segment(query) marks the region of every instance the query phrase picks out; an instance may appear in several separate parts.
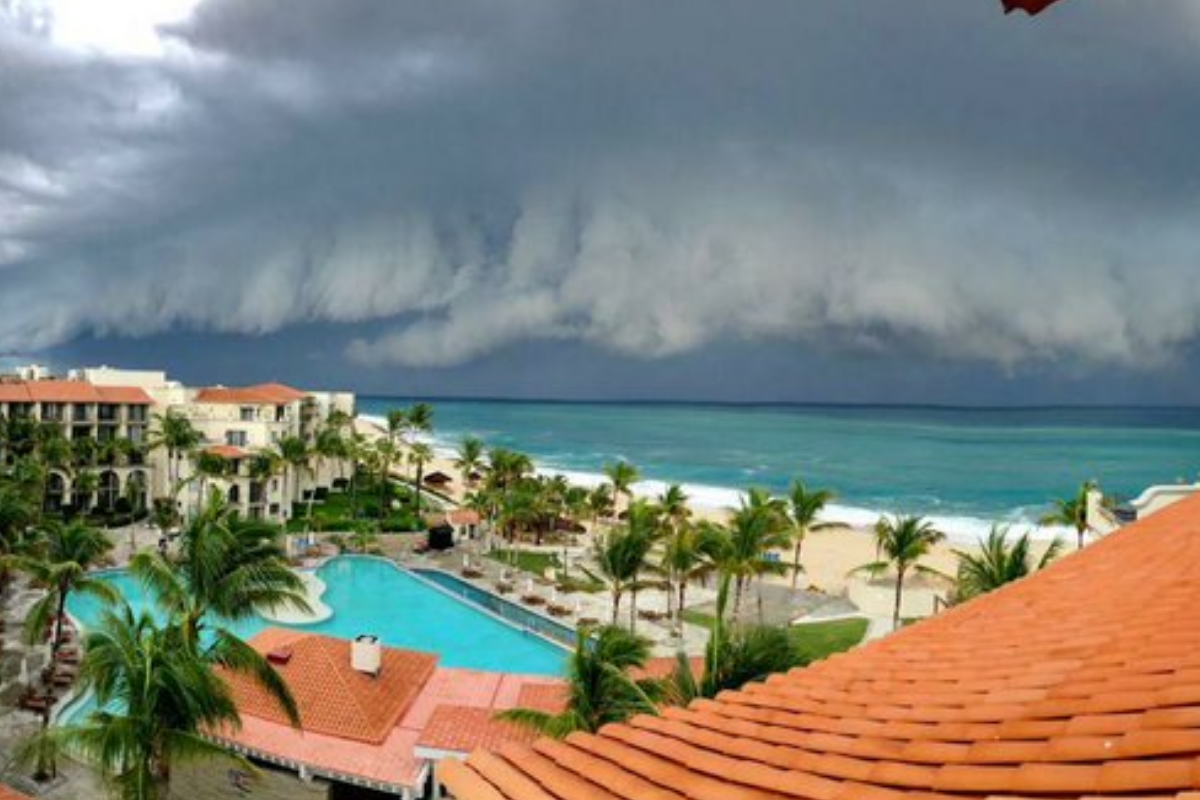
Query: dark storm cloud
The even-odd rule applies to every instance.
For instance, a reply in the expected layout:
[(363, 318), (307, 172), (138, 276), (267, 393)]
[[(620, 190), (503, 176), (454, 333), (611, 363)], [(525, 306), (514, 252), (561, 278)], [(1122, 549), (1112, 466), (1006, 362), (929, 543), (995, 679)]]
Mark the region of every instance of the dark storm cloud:
[(273, 332), (303, 323), (377, 323), (345, 349), (362, 364), (458, 365), (521, 343), (564, 341), (640, 357), (679, 356), (717, 343), (766, 341), (887, 358), (945, 357), (1008, 366), (1069, 360), (1098, 364), (1169, 363), (1193, 344), (1200, 329), (1200, 169), (1192, 155), (1200, 127), (1200, 16), (1189, 2), (1076, 1), (1033, 21), (1001, 16), (990, 0), (842, 0), (835, 2), (445, 0), (441, 2), (209, 0), (188, 20), (163, 32), (172, 41), (162, 58), (132, 59), (64, 51), (28, 25), (0, 25), (0, 352), (49, 347), (79, 336), (148, 335), (168, 331)]

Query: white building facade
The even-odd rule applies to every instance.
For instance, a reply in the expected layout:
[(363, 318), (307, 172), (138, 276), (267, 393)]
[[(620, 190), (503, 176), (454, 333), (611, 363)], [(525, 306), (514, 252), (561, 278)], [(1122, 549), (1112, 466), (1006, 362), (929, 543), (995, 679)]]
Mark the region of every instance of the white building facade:
[[(193, 513), (211, 492), (218, 492), (245, 517), (286, 521), (292, 514), (293, 503), (303, 501), (307, 494), (330, 486), (349, 469), (347, 464), (312, 456), (307, 468), (295, 468), (263, 455), (278, 452), (280, 442), (294, 437), (313, 449), (319, 433), (335, 414), (345, 420), (355, 417), (355, 395), (347, 392), (308, 392), (274, 382), (245, 387), (189, 387), (168, 378), (166, 372), (95, 367), (72, 370), (66, 380), (18, 375), (0, 378), (0, 416), (59, 425), (68, 440), (92, 438), (98, 445), (120, 437), (136, 444), (133, 456), (110, 464), (97, 464), (99, 487), (90, 501), (106, 508), (117, 497), (137, 498), (137, 508), (150, 508), (154, 498), (170, 497), (177, 482), (180, 510), (186, 515)], [(197, 452), (179, 460), (177, 469), (170, 466), (166, 448), (147, 446), (156, 441), (160, 419), (169, 413), (186, 418), (201, 436)], [(77, 469), (52, 469), (47, 495), (47, 506), (75, 505), (73, 493)], [(200, 453), (207, 453), (207, 463), (221, 465), (219, 474), (199, 474)]]

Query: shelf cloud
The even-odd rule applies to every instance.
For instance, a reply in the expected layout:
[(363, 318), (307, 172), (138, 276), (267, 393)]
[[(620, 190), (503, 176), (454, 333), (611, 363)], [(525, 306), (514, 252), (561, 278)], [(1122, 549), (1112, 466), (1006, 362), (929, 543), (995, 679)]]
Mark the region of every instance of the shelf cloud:
[(680, 355), (723, 342), (759, 341), (1016, 367), (1065, 359), (1094, 367), (1170, 364), (1200, 336), (1200, 163), (1193, 157), (1200, 126), (1200, 22), (1188, 0), (1079, 2), (1032, 20), (1003, 17), (989, 0), (840, 0), (836, 3), (606, 0), (440, 0), (203, 0), (186, 19), (159, 28), (160, 53), (118, 53), (55, 41), (52, 4), (0, 0), (0, 353), (38, 351), (83, 337), (148, 337), (178, 331), (270, 333), (313, 322), (356, 330), (346, 353), (362, 365), (440, 367), (474, 362), (507, 346), (546, 341), (582, 343), (641, 360)]

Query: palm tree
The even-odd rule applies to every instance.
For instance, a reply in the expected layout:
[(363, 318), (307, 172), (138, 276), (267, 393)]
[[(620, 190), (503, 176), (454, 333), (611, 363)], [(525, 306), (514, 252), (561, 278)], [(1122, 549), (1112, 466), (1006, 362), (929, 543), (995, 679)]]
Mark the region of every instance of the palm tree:
[(492, 448), (488, 453), (488, 485), (502, 492), (506, 492), (509, 488), (533, 472), (533, 463), (528, 455), (504, 448)]
[(607, 626), (599, 629), (591, 639), (586, 629), (578, 632), (576, 646), (568, 666), (568, 700), (566, 710), (556, 715), (530, 709), (512, 709), (498, 713), (497, 718), (526, 726), (544, 735), (561, 739), (574, 732), (595, 732), (607, 724), (623, 722), (638, 714), (657, 714), (657, 702), (662, 696), (662, 683), (651, 679), (635, 679), (630, 674), (631, 670), (644, 667), (650, 655), (650, 642), (644, 638), (616, 626)]
[(362, 433), (354, 432), (346, 442), (347, 457), (351, 463), (350, 488), (351, 518), (357, 520), (359, 516), (359, 499), (358, 494), (360, 469), (365, 467), (367, 462), (374, 458), (374, 450), (369, 441)]
[[(55, 471), (68, 471), (71, 467), (71, 451), (70, 444), (58, 426), (46, 424), (40, 429), (41, 437), (38, 450), (42, 467), (40, 490), (40, 504), (41, 512), (45, 511), (48, 500), (49, 475)], [(39, 519), (43, 515), (39, 512)]]
[(1089, 481), (1081, 485), (1075, 496), (1067, 499), (1054, 499), (1054, 510), (1041, 518), (1038, 524), (1045, 525), (1061, 525), (1073, 528), (1076, 532), (1077, 538), (1077, 549), (1082, 549), (1086, 533), (1090, 528), (1088, 517), (1088, 496), (1096, 488), (1094, 483)]
[(765, 490), (754, 488), (748, 491), (725, 531), (724, 543), (717, 555), (721, 571), (732, 576), (734, 583), (734, 618), (740, 617), (745, 592), (751, 582), (767, 574), (782, 574), (787, 570), (783, 564), (767, 558), (772, 551), (786, 547), (789, 543), (789, 526), (786, 507), (783, 502), (770, 496)]
[(166, 800), (171, 794), (172, 769), (178, 764), (196, 760), (226, 758), (250, 768), (244, 759), (205, 739), (206, 732), (240, 726), (240, 718), (230, 688), (213, 666), (218, 664), (234, 672), (257, 674), (260, 665), (249, 654), (260, 659), (283, 692), (280, 705), (294, 724), (300, 723), (295, 704), (278, 675), (251, 647), (222, 631), (202, 656), (183, 639), (180, 629), (169, 623), (160, 627), (148, 611), (137, 615), (126, 605), (105, 613), (98, 627), (87, 635), (85, 657), (80, 669), (80, 691), (94, 691), (98, 709), (81, 723), (54, 729), (49, 733), (56, 744), (98, 768), (111, 781), (115, 796), (125, 800)]
[[(634, 521), (643, 515), (631, 508), (630, 525), (607, 532), (599, 542), (597, 557), (598, 575), (584, 569), (590, 577), (607, 585), (611, 594), (612, 608), (611, 625), (617, 625), (622, 599), (627, 592), (636, 592), (640, 576), (654, 541), (646, 526)], [(636, 622), (636, 602), (632, 602), (630, 617), (630, 630), (634, 629)]]
[(632, 502), (632, 487), (640, 478), (640, 474), (636, 467), (623, 460), (617, 462), (604, 465), (603, 470), (611, 486), (614, 499), (622, 495), (626, 496), (627, 505)]
[(379, 512), (378, 519), (381, 525), (383, 520), (387, 517), (390, 509), (391, 487), (391, 466), (399, 457), (399, 449), (397, 444), (390, 439), (378, 439), (368, 452), (368, 458), (378, 476), (379, 484), (378, 490)]
[(1030, 534), (1023, 534), (1010, 544), (1008, 528), (993, 526), (986, 539), (979, 541), (979, 553), (954, 551), (959, 560), (955, 597), (957, 601), (962, 601), (987, 593), (1044, 568), (1060, 554), (1063, 548), (1062, 539), (1055, 539), (1039, 559), (1034, 559)]
[(11, 553), (20, 548), (28, 529), (37, 519), (37, 506), (19, 486), (9, 483), (0, 483), (0, 555)]
[[(302, 479), (311, 474), (314, 452), (303, 438), (296, 436), (288, 436), (277, 442), (279, 460), (286, 466), (291, 474), (292, 492), (292, 502), (293, 506), (301, 500)], [(315, 491), (310, 491), (306, 507), (306, 514), (305, 533), (311, 523), (313, 502), (315, 498)]]
[(541, 498), (536, 486), (532, 481), (522, 480), (502, 493), (497, 493), (498, 505), (497, 523), (502, 534), (508, 540), (512, 557), (516, 558), (516, 549), (521, 533), (535, 529), (543, 514)]
[(792, 641), (786, 628), (777, 626), (729, 627), (725, 612), (732, 576), (722, 575), (718, 589), (716, 614), (705, 651), (703, 676), (695, 676), (687, 653), (680, 652), (668, 688), (674, 702), (683, 706), (698, 697), (712, 698), (723, 691), (736, 689), (753, 680), (761, 680), (774, 673), (782, 672), (805, 663)]
[(677, 629), (682, 630), (683, 613), (686, 608), (686, 591), (691, 582), (711, 574), (718, 567), (714, 558), (720, 551), (723, 543), (721, 534), (709, 526), (696, 526), (688, 524), (678, 528), (667, 538), (659, 568), (667, 575), (668, 593), (674, 592), (673, 610)]
[(157, 429), (148, 440), (148, 447), (152, 450), (161, 448), (166, 450), (168, 458), (168, 476), (173, 498), (177, 498), (181, 482), (180, 462), (183, 457), (193, 452), (202, 442), (203, 438), (199, 431), (194, 427), (189, 419), (172, 410), (168, 410), (163, 414), (155, 414), (153, 418)]
[(880, 555), (878, 560), (857, 567), (852, 573), (864, 573), (876, 578), (890, 569), (896, 572), (896, 580), (894, 600), (893, 629), (899, 628), (904, 582), (910, 571), (939, 576), (939, 572), (921, 564), (920, 560), (929, 554), (935, 545), (945, 538), (944, 534), (936, 530), (930, 522), (918, 516), (882, 518), (876, 528), (876, 542)]
[(405, 414), (405, 423), (406, 433), (411, 444), (417, 435), (432, 433), (433, 429), (434, 410), (431, 404), (420, 402), (410, 407)]
[(29, 611), (25, 621), (24, 636), (27, 643), (33, 645), (44, 641), (46, 630), (53, 624), (51, 643), (51, 662), (56, 661), (61, 646), (66, 603), (72, 593), (86, 594), (113, 603), (119, 596), (111, 584), (88, 574), (113, 548), (113, 541), (102, 531), (77, 520), (69, 523), (50, 522), (43, 529), (34, 554), (17, 556), (11, 560), (16, 567), (30, 576), (35, 583), (45, 588), (45, 592)]
[(415, 476), (414, 485), (415, 495), (414, 510), (416, 515), (420, 518), (421, 510), (422, 488), (425, 466), (433, 460), (434, 456), (433, 450), (428, 444), (421, 442), (415, 442), (409, 446), (408, 463), (415, 468)]
[(600, 520), (611, 517), (615, 510), (614, 500), (610, 488), (607, 484), (600, 484), (592, 489), (588, 497), (588, 504), (593, 520), (593, 533), (598, 530)]
[(253, 455), (248, 461), (248, 472), (252, 485), (256, 484), (259, 488), (259, 495), (267, 502), (268, 483), (272, 478), (280, 473), (282, 469), (282, 462), (279, 454), (271, 450), (261, 450)]
[(277, 526), (262, 521), (242, 519), (215, 495), (182, 532), (178, 541), (176, 557), (168, 558), (158, 553), (142, 552), (133, 557), (130, 572), (153, 592), (159, 605), (175, 618), (189, 640), (198, 644), (205, 626), (221, 631), (220, 624), (246, 619), (257, 613), (289, 606), (303, 610), (308, 608), (304, 583), (288, 566)]
[(344, 464), (350, 457), (350, 443), (343, 434), (340, 427), (328, 424), (318, 432), (313, 448), (319, 466), (328, 461), (334, 461), (337, 466), (339, 479), (344, 479)]
[(794, 545), (791, 586), (793, 590), (797, 587), (798, 577), (802, 569), (801, 560), (802, 548), (807, 535), (810, 531), (818, 529), (817, 519), (834, 496), (831, 491), (820, 489), (809, 489), (800, 479), (793, 481), (789, 494), (791, 521), (793, 526), (792, 535)]
[(222, 478), (230, 473), (231, 463), (225, 457), (209, 451), (201, 451), (196, 455), (194, 470), (199, 483), (198, 489), (201, 504), (207, 502), (210, 483), (214, 480)]
[(95, 495), (99, 487), (99, 475), (92, 469), (82, 469), (77, 471), (72, 482), (72, 495), (81, 501), (80, 507), (76, 508), (76, 514), (87, 515), (91, 510)]
[(483, 465), (485, 448), (482, 440), (475, 437), (465, 437), (459, 444), (454, 465), (459, 470), (464, 485), (473, 487), (475, 483), (471, 476), (478, 473)]

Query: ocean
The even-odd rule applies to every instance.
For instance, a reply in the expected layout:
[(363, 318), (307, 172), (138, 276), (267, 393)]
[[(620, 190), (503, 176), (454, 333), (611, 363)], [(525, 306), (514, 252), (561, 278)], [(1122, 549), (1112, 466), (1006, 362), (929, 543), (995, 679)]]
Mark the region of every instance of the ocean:
[[(1048, 510), (1053, 498), (1070, 496), (1084, 480), (1097, 480), (1106, 492), (1128, 500), (1149, 485), (1195, 479), (1200, 469), (1200, 409), (1124, 408), (970, 409), (962, 408), (812, 405), (722, 405), (675, 403), (594, 403), (435, 400), (435, 446), (448, 449), (467, 434), (530, 454), (544, 472), (562, 472), (580, 483), (593, 484), (601, 480), (601, 465), (622, 458), (636, 465), (645, 479), (638, 491), (654, 494), (666, 483), (682, 483), (695, 504), (711, 508), (736, 505), (740, 491), (755, 485), (782, 492), (795, 476), (838, 494), (828, 518), (855, 524), (869, 524), (885, 512), (927, 515), (954, 540), (968, 541), (985, 534), (995, 522), (1048, 537), (1062, 532), (1036, 530), (1035, 521)], [(365, 416), (381, 416), (390, 408), (414, 403), (410, 398), (361, 397), (358, 410)]]

